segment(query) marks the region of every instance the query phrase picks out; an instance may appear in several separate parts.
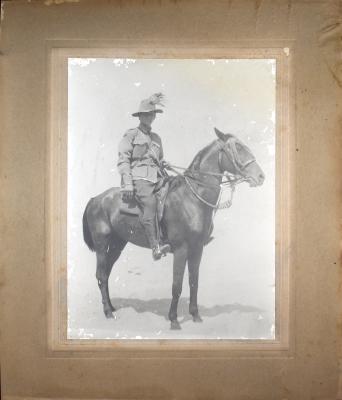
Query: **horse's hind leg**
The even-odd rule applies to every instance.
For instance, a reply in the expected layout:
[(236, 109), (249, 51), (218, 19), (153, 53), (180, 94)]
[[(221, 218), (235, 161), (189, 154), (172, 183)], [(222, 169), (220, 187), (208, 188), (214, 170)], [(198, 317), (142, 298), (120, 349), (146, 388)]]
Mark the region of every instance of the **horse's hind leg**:
[(185, 268), (187, 257), (187, 248), (185, 245), (179, 248), (174, 251), (173, 270), (172, 298), (172, 300), (169, 312), (169, 318), (171, 322), (171, 330), (181, 329), (180, 325), (177, 318), (177, 314), (178, 302), (182, 291), (182, 287)]
[(107, 318), (113, 318), (112, 312), (116, 310), (111, 303), (109, 295), (108, 280), (113, 266), (119, 257), (121, 253), (127, 242), (126, 242), (119, 238), (115, 238), (110, 244), (107, 249), (103, 249), (96, 252), (97, 258), (97, 264), (96, 277), (98, 281), (98, 285), (100, 289), (102, 297), (103, 309), (104, 313)]

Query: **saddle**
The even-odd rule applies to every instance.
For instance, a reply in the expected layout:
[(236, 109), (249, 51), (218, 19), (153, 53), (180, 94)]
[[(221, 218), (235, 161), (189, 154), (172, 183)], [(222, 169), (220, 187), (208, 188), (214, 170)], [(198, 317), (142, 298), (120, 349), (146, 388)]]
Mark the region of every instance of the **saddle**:
[[(166, 178), (156, 185), (158, 186), (154, 192), (157, 198), (157, 213), (156, 217), (158, 221), (157, 228), (159, 232), (158, 233), (163, 240), (164, 234), (163, 229), (160, 229), (160, 223), (162, 219), (163, 215), (164, 207), (167, 196), (172, 180)], [(141, 211), (135, 198), (134, 198), (129, 201), (125, 201), (121, 200), (120, 213), (133, 216), (140, 216)], [(213, 223), (211, 223), (207, 237), (203, 245), (207, 245), (215, 238), (211, 235), (213, 231)]]
[[(169, 182), (166, 178), (158, 184), (156, 189), (154, 193), (157, 198), (157, 214), (158, 222), (160, 222), (163, 216), (164, 207), (169, 188)], [(142, 212), (134, 196), (131, 200), (127, 201), (121, 200), (120, 209), (121, 213), (135, 216), (139, 216)]]

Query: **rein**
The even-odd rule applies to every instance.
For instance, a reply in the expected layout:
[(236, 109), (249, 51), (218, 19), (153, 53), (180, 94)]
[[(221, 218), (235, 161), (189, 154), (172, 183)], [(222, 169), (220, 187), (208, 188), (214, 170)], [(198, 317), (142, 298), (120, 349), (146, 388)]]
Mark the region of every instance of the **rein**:
[[(235, 186), (247, 180), (243, 177), (239, 178), (235, 178), (235, 175), (230, 174), (226, 172), (224, 173), (216, 173), (196, 171), (199, 174), (203, 175), (207, 175), (224, 178), (224, 176), (228, 180), (218, 185), (209, 184), (191, 175), (187, 174), (183, 174), (179, 173), (176, 169), (187, 171), (187, 168), (177, 166), (173, 165), (169, 165), (168, 169), (180, 176), (183, 176), (188, 186), (192, 192), (201, 202), (214, 209), (217, 210), (228, 208), (232, 205), (233, 197), (235, 190)], [(211, 203), (206, 200), (201, 196), (200, 196), (192, 185), (190, 179), (196, 182), (196, 183), (205, 187), (214, 188), (216, 189), (219, 188), (219, 193), (218, 198), (216, 204)], [(230, 198), (224, 202), (220, 203), (223, 191), (227, 186), (231, 188)]]
[[(179, 175), (184, 176), (186, 183), (196, 198), (208, 206), (216, 210), (228, 208), (231, 206), (236, 185), (247, 180), (243, 176), (243, 170), (255, 160), (254, 156), (246, 162), (242, 163), (238, 154), (236, 147), (234, 146), (228, 141), (228, 147), (219, 140), (217, 142), (219, 149), (219, 163), (221, 163), (222, 153), (225, 153), (227, 157), (231, 160), (238, 174), (231, 174), (227, 172), (221, 173), (208, 172), (196, 171), (196, 174), (207, 176), (213, 176), (227, 179), (228, 180), (217, 185), (209, 184), (189, 173), (187, 168), (171, 165), (170, 164), (169, 169)], [(205, 187), (219, 189), (219, 195), (216, 204), (211, 203), (204, 199), (195, 189), (189, 180), (195, 181), (196, 183)], [(231, 188), (230, 198), (221, 204), (220, 202), (223, 191), (227, 187)], [(185, 171), (184, 175), (180, 173), (174, 168)]]
[[(188, 168), (181, 167), (174, 165), (169, 165), (168, 168), (169, 169), (178, 175), (183, 176), (187, 185), (197, 199), (208, 206), (216, 210), (227, 208), (231, 206), (236, 185), (248, 180), (243, 175), (243, 170), (249, 165), (255, 161), (254, 155), (245, 162), (242, 162), (235, 145), (235, 137), (233, 140), (229, 140), (223, 143), (220, 139), (216, 142), (219, 148), (219, 165), (221, 165), (223, 152), (232, 163), (237, 173), (235, 174), (226, 172), (222, 173), (204, 172), (197, 170), (194, 172), (198, 175), (218, 177), (222, 179), (225, 178), (228, 180), (217, 185), (210, 184), (192, 175)], [(204, 187), (219, 189), (219, 193), (217, 201), (215, 204), (209, 202), (202, 197), (196, 190), (191, 183), (190, 180), (191, 180)], [(231, 188), (230, 198), (224, 202), (220, 203), (222, 192), (227, 187)], [(185, 173), (181, 174), (176, 169), (185, 171)]]
[[(232, 205), (234, 190), (235, 192), (235, 185), (244, 181), (245, 179), (238, 180), (240, 181), (236, 183), (229, 182), (229, 181), (221, 183), (219, 186), (220, 190), (218, 198), (216, 204), (211, 203), (207, 201), (202, 197), (198, 194), (191, 184), (189, 180), (188, 176), (185, 176), (185, 180), (188, 186), (192, 192), (195, 196), (197, 198), (202, 202), (208, 206), (216, 210), (218, 210), (228, 208)], [(220, 202), (222, 194), (223, 191), (226, 186), (230, 187), (231, 191), (230, 198), (221, 204)]]

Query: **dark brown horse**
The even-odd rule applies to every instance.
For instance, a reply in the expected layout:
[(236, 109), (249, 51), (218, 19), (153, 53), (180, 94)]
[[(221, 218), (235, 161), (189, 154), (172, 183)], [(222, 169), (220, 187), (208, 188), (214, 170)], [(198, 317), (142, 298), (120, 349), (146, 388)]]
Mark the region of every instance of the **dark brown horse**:
[[(172, 300), (168, 316), (171, 322), (171, 329), (180, 329), (180, 325), (177, 319), (177, 311), (178, 303), (182, 290), (183, 279), (186, 263), (188, 264), (190, 292), (190, 300), (189, 311), (196, 323), (202, 321), (198, 311), (197, 299), (199, 268), (203, 250), (211, 230), (213, 215), (216, 208), (220, 192), (220, 183), (227, 172), (238, 178), (242, 178), (252, 186), (262, 185), (265, 177), (250, 150), (239, 140), (231, 134), (225, 134), (215, 129), (218, 138), (198, 153), (184, 175), (171, 178), (169, 191), (166, 199), (163, 217), (161, 224), (165, 236), (173, 254), (173, 269)], [(119, 188), (111, 188), (88, 202), (83, 217), (83, 227), (84, 239), (90, 250), (96, 251), (97, 263), (96, 276), (101, 293), (104, 313), (107, 318), (112, 318), (115, 310), (110, 300), (108, 286), (108, 278), (114, 265), (128, 241), (142, 247), (149, 247), (148, 242), (138, 216), (124, 214), (119, 211), (121, 202)]]

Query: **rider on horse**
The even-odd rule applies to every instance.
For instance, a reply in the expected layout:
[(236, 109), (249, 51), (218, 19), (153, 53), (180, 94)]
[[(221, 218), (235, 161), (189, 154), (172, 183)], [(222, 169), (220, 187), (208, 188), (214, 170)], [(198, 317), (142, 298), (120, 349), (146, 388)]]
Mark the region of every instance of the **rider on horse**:
[(118, 168), (121, 175), (121, 196), (124, 201), (128, 201), (132, 200), (134, 195), (142, 210), (141, 221), (144, 228), (152, 250), (152, 255), (154, 260), (158, 260), (170, 250), (169, 244), (161, 244), (158, 239), (157, 212), (157, 199), (155, 195), (155, 191), (158, 183), (162, 177), (162, 170), (167, 164), (163, 159), (163, 150), (160, 136), (151, 131), (151, 126), (157, 113), (162, 113), (162, 109), (157, 109), (155, 105), (162, 105), (163, 94), (157, 93), (142, 101), (139, 110), (131, 115), (139, 118), (140, 122), (138, 127), (128, 130), (123, 137), (119, 144)]

